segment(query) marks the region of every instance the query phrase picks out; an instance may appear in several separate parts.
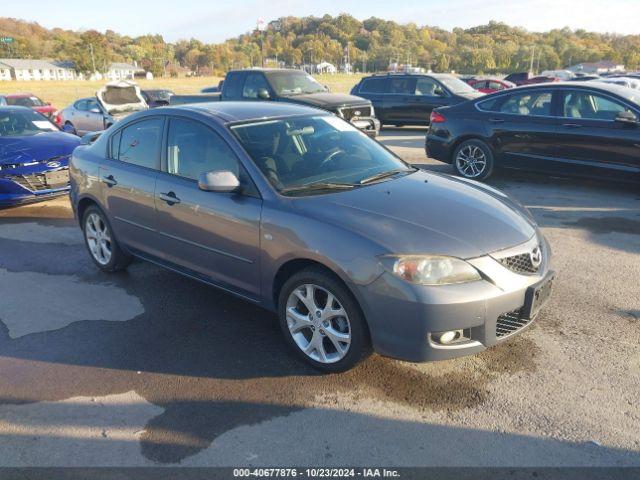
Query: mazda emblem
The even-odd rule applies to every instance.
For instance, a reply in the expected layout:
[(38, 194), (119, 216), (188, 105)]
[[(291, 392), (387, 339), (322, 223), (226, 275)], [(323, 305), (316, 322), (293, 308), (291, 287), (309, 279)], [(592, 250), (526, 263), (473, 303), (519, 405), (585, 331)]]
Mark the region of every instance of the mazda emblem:
[(531, 263), (534, 268), (538, 268), (541, 265), (542, 261), (542, 253), (539, 247), (535, 247), (529, 254)]

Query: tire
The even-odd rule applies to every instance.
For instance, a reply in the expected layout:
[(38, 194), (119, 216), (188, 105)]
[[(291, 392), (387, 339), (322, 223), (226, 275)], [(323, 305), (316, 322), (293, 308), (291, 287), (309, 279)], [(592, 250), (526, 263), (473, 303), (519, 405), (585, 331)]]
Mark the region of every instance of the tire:
[(65, 124), (71, 126), (73, 128), (73, 132), (72, 133), (77, 136), (77, 131), (75, 127), (70, 121), (66, 121)]
[[(349, 290), (330, 273), (318, 266), (299, 271), (286, 281), (281, 290), (278, 301), (278, 315), (281, 329), (289, 346), (304, 360), (315, 368), (326, 373), (336, 373), (351, 369), (371, 354), (371, 342), (366, 322), (357, 302)], [(331, 294), (334, 299), (330, 308), (326, 306)], [(310, 298), (316, 310), (307, 308)], [(296, 295), (296, 291), (303, 296), (304, 300)]]
[(132, 257), (122, 251), (118, 244), (114, 233), (106, 216), (98, 206), (92, 205), (85, 210), (82, 220), (82, 225), (83, 237), (88, 251), (91, 258), (98, 268), (107, 273), (111, 273), (123, 270), (131, 263)]
[(466, 178), (476, 180), (482, 180), (488, 178), (493, 171), (495, 163), (493, 154), (491, 149), (485, 142), (476, 139), (472, 139), (463, 142), (455, 149), (452, 160), (452, 164), (457, 175)]

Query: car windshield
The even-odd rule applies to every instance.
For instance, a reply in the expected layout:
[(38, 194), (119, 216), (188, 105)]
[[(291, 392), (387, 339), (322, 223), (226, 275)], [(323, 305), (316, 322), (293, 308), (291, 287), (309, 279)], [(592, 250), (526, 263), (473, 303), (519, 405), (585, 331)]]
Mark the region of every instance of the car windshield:
[(16, 106), (34, 107), (35, 106), (43, 106), (44, 104), (40, 99), (34, 96), (26, 97), (7, 97), (6, 100), (7, 105)]
[(328, 91), (325, 87), (315, 80), (312, 76), (300, 71), (285, 71), (281, 72), (266, 72), (266, 77), (278, 96), (289, 96), (303, 94), (321, 93)]
[(447, 75), (437, 77), (437, 80), (446, 86), (451, 92), (456, 93), (462, 93), (471, 92), (476, 93), (475, 89), (465, 82), (457, 78), (452, 76)]
[(28, 110), (6, 110), (0, 109), (0, 137), (17, 136), (31, 136), (39, 133), (51, 131), (58, 131), (58, 128), (44, 116), (34, 111)]
[(405, 175), (416, 170), (348, 123), (332, 115), (273, 120), (232, 126), (231, 130), (259, 168), (277, 190), (286, 195), (306, 195), (325, 191), (349, 189), (401, 175)]

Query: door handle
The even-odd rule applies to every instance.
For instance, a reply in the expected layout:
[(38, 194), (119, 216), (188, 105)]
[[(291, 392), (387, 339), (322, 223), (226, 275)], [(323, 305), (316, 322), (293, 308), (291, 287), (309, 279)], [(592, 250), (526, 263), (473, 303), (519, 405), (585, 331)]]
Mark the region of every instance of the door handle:
[(106, 176), (101, 177), (101, 181), (107, 185), (109, 187), (115, 186), (118, 183), (113, 176), (114, 175), (110, 175)]
[(174, 192), (171, 191), (167, 193), (161, 193), (159, 194), (159, 198), (167, 203), (169, 206), (180, 203), (180, 199), (176, 196)]
[(505, 120), (500, 118), (491, 118), (490, 117), (489, 122), (494, 123), (504, 123)]
[(561, 125), (566, 128), (581, 128), (581, 126), (580, 124), (570, 123), (565, 123)]

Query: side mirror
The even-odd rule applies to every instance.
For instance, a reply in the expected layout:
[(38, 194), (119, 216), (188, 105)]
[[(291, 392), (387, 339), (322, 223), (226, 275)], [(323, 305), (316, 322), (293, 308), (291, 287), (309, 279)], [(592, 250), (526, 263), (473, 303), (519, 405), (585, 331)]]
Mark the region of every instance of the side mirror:
[(616, 122), (621, 123), (628, 125), (637, 125), (639, 122), (638, 117), (632, 112), (628, 111), (624, 111), (619, 113), (615, 119)]
[(90, 113), (94, 113), (98, 114), (103, 112), (99, 109), (100, 108), (95, 107), (91, 109), (90, 108)]
[(75, 134), (75, 130), (73, 126), (70, 124), (66, 123), (59, 127), (62, 132), (73, 134)]
[(328, 85), (323, 85), (326, 91), (329, 92), (330, 92), (330, 89)]
[(436, 87), (433, 91), (434, 95), (437, 96), (441, 96), (439, 97), (445, 96), (445, 93), (443, 89), (439, 87)]
[(51, 106), (51, 102), (46, 102), (45, 105), (50, 106)]
[(240, 186), (240, 182), (237, 176), (233, 172), (226, 170), (219, 170), (202, 173), (199, 177), (198, 185), (201, 190), (214, 192), (229, 193), (239, 190)]
[(268, 90), (264, 88), (262, 88), (258, 90), (257, 94), (259, 99), (265, 100), (269, 100), (271, 97)]

